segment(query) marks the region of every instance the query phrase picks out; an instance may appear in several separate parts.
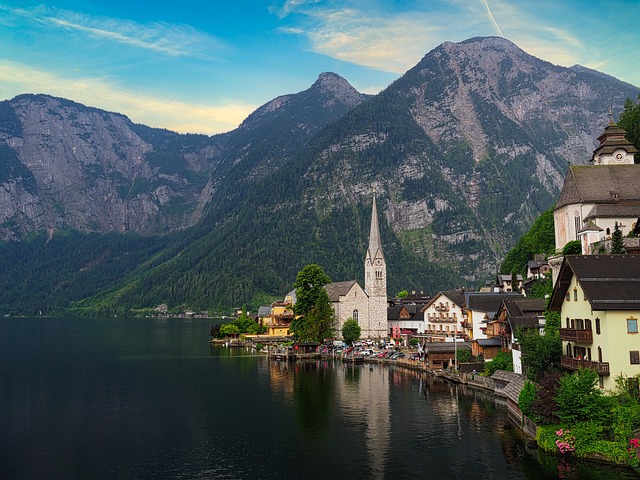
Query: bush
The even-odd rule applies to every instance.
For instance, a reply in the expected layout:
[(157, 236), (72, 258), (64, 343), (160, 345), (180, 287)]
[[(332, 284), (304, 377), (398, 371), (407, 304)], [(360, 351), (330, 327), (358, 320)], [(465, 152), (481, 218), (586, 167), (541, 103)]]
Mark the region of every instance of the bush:
[(560, 372), (546, 372), (538, 383), (535, 400), (532, 403), (531, 407), (537, 422), (538, 420), (544, 424), (556, 424), (559, 420), (556, 414), (557, 410), (557, 405), (555, 398), (561, 376)]
[(524, 386), (520, 393), (519, 398), (519, 407), (524, 414), (525, 415), (535, 422), (538, 420), (532, 408), (532, 405), (535, 400), (536, 396), (536, 385), (529, 381), (526, 381)]
[(555, 397), (554, 397), (558, 407), (557, 416), (563, 421), (571, 425), (581, 422), (593, 420), (605, 420), (610, 411), (609, 401), (603, 397), (602, 391), (596, 387), (598, 380), (598, 374), (594, 370), (588, 369), (579, 369), (575, 373), (563, 376), (560, 380), (560, 384)]
[(513, 371), (513, 364), (512, 357), (511, 353), (507, 352), (501, 351), (494, 358), (494, 359), (485, 363), (485, 372), (490, 376), (498, 370)]

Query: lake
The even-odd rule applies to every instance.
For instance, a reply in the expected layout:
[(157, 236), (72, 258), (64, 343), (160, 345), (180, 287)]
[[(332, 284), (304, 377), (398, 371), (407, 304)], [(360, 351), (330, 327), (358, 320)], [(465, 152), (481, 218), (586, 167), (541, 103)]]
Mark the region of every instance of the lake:
[(0, 479), (319, 479), (342, 478), (375, 479), (476, 479), (632, 478), (610, 467), (566, 460), (531, 449), (507, 420), (506, 404), (492, 395), (400, 368), (375, 365), (349, 366), (324, 360), (284, 364), (244, 349), (229, 349), (208, 344), (211, 320), (195, 319), (143, 319), (1, 318), (0, 327)]

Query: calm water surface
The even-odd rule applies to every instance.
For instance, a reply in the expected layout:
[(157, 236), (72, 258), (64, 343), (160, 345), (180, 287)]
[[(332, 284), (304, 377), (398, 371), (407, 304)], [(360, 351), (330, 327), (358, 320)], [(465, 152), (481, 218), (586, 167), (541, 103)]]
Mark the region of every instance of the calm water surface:
[(393, 367), (349, 366), (320, 361), (285, 365), (244, 350), (210, 346), (207, 339), (211, 321), (167, 319), (4, 319), (0, 319), (0, 479), (294, 479), (356, 478), (361, 479), (539, 479), (570, 478), (611, 480), (630, 477), (609, 467), (569, 462), (531, 450), (508, 423), (505, 405), (491, 395)]

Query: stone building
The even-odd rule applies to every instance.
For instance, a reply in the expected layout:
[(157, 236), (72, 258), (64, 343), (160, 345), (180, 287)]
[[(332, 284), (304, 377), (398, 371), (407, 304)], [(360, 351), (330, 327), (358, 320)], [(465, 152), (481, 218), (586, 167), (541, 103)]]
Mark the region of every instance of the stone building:
[(373, 201), (369, 243), (365, 258), (365, 286), (363, 290), (356, 280), (332, 283), (325, 286), (335, 314), (337, 336), (341, 336), (343, 323), (349, 318), (356, 320), (361, 328), (361, 338), (378, 339), (388, 337), (387, 316), (387, 273), (386, 264), (380, 236), (376, 200), (374, 195)]

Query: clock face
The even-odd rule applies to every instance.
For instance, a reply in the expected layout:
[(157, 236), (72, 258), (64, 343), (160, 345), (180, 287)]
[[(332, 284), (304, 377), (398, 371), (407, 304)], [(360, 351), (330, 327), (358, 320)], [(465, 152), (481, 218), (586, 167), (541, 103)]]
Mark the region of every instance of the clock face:
[(616, 161), (622, 161), (624, 157), (624, 154), (620, 152), (617, 152), (614, 157)]
[(381, 259), (377, 259), (376, 261), (376, 265), (380, 265), (382, 264), (382, 260)]

